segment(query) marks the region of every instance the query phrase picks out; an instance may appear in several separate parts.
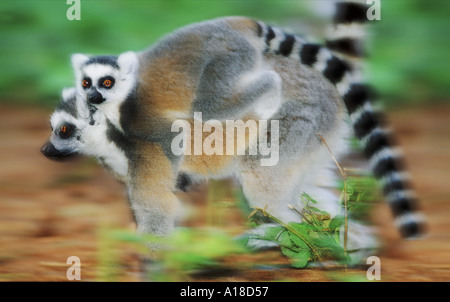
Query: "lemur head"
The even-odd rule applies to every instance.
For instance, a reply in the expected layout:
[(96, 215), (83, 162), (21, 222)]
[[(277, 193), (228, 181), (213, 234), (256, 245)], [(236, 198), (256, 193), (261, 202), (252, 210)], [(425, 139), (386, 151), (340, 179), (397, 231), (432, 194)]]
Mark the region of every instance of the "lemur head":
[(102, 116), (97, 109), (86, 103), (77, 92), (76, 88), (63, 89), (62, 99), (50, 119), (52, 133), (49, 139), (41, 148), (41, 153), (51, 159), (62, 159), (74, 154), (79, 153), (87, 154), (92, 141), (96, 139), (96, 131), (91, 131), (98, 128), (103, 121)]
[(106, 105), (115, 104), (119, 104), (125, 100), (135, 84), (136, 80), (135, 74), (138, 68), (138, 59), (136, 53), (129, 51), (118, 56), (95, 56), (91, 57), (81, 54), (74, 54), (71, 58), (72, 64), (75, 72), (76, 82), (76, 88), (85, 93), (86, 101), (91, 104), (99, 108)]

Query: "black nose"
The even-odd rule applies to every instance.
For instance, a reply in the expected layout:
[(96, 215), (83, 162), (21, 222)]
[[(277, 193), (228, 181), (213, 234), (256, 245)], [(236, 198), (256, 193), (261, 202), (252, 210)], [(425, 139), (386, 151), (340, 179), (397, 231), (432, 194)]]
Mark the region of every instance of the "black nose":
[(43, 155), (50, 159), (58, 160), (66, 157), (69, 155), (71, 155), (70, 152), (64, 152), (60, 151), (57, 149), (55, 147), (52, 143), (48, 142), (42, 146), (40, 150)]
[(105, 101), (105, 100), (102, 96), (97, 90), (93, 89), (88, 94), (88, 101), (91, 103), (95, 104), (99, 104)]
[(49, 142), (47, 142), (42, 146), (40, 150), (43, 155), (47, 157), (53, 157), (58, 156), (59, 152), (58, 151), (54, 146), (54, 145)]

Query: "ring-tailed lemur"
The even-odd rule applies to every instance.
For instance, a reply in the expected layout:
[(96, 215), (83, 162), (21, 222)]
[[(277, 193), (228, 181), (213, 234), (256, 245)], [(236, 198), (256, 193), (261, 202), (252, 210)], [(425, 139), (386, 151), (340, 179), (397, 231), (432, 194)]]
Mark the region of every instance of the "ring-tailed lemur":
[(107, 168), (116, 179), (122, 182), (126, 182), (128, 170), (128, 160), (125, 155), (123, 150), (118, 147), (116, 143), (108, 139), (108, 134), (112, 127), (103, 114), (84, 101), (77, 92), (75, 88), (63, 89), (62, 98), (57, 107), (51, 116), (50, 121), (52, 133), (49, 139), (41, 148), (41, 152), (47, 157), (53, 159), (58, 159), (75, 154), (82, 154), (95, 157)]
[[(137, 54), (128, 52), (117, 57), (74, 55), (72, 60), (79, 90), (85, 94), (87, 101), (99, 108), (121, 133), (138, 141), (134, 146), (126, 146), (132, 154), (129, 174), (133, 181), (129, 188), (131, 199), (136, 202), (135, 210), (141, 211), (142, 231), (154, 231), (159, 222), (169, 229), (176, 201), (167, 193), (183, 159), (170, 155), (171, 125), (174, 120), (182, 118), (191, 119), (194, 112), (201, 112), (206, 119), (236, 119), (264, 111), (260, 109), (270, 104), (270, 116), (280, 121), (280, 163), (275, 167), (256, 167), (249, 156), (238, 159), (240, 165), (237, 173), (250, 204), (264, 207), (268, 203), (268, 211), (287, 219), (292, 218), (285, 206), (304, 191), (308, 192), (320, 176), (308, 174), (326, 167), (331, 160), (317, 136), (319, 132), (334, 150), (339, 150), (343, 140), (343, 124), (342, 99), (351, 119), (355, 133), (362, 143), (376, 177), (380, 179), (388, 202), (391, 206), (402, 235), (411, 238), (421, 232), (421, 222), (416, 203), (400, 162), (400, 156), (392, 146), (390, 135), (371, 106), (369, 90), (348, 62), (336, 56), (328, 49), (317, 44), (309, 43), (294, 35), (285, 33), (279, 29), (247, 18), (233, 17), (217, 19), (188, 26), (169, 35), (150, 48)], [(255, 173), (265, 176), (262, 182)], [(154, 205), (158, 210), (150, 210)]]

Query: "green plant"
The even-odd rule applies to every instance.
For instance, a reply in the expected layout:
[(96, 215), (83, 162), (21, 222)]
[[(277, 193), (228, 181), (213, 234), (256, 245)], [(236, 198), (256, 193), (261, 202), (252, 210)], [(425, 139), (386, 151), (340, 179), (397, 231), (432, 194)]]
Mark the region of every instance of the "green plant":
[[(136, 244), (137, 248), (141, 255), (151, 258), (152, 266), (158, 268), (148, 270), (147, 274), (149, 279), (155, 281), (183, 281), (187, 280), (190, 274), (198, 270), (208, 268), (216, 268), (220, 267), (219, 259), (231, 254), (242, 253), (247, 250), (230, 236), (216, 229), (194, 229), (180, 228), (166, 237), (160, 237), (148, 235), (142, 235), (127, 231), (121, 230), (110, 231), (108, 237), (118, 244), (129, 243)], [(159, 248), (150, 252), (155, 245)]]
[[(338, 189), (343, 191), (345, 186), (347, 197), (347, 207), (349, 215), (353, 218), (357, 220), (367, 220), (369, 215), (370, 211), (374, 204), (374, 200), (376, 200), (378, 196), (378, 185), (376, 179), (371, 175), (358, 175), (355, 170), (350, 170), (350, 171), (354, 172), (352, 176), (347, 176), (346, 180), (339, 184)], [(349, 170), (347, 170), (346, 171), (348, 175)]]
[(325, 260), (332, 260), (345, 264), (348, 260), (348, 256), (345, 250), (340, 244), (340, 239), (339, 234), (345, 220), (343, 216), (337, 216), (333, 218), (326, 212), (320, 210), (314, 206), (318, 203), (310, 196), (304, 193), (302, 199), (304, 206), (301, 212), (293, 207), (290, 208), (300, 215), (303, 221), (302, 223), (292, 222), (284, 223), (269, 213), (265, 209), (255, 208), (255, 211), (260, 213), (279, 224), (279, 226), (267, 228), (265, 235), (256, 239), (268, 240), (277, 242), (280, 246), (282, 253), (289, 258), (293, 267), (298, 268), (304, 268), (311, 262), (321, 262)]

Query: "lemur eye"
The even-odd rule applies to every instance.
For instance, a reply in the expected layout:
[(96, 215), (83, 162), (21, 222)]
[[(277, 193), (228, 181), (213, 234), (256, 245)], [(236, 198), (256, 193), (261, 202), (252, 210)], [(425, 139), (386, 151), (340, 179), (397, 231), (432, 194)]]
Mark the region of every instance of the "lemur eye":
[(113, 87), (115, 82), (114, 78), (110, 76), (107, 76), (100, 79), (99, 78), (98, 86), (102, 87), (103, 88), (109, 89)]
[(83, 87), (85, 88), (89, 88), (91, 85), (91, 83), (89, 79), (83, 79), (82, 84)]
[(74, 134), (75, 126), (71, 124), (66, 124), (68, 125), (64, 125), (60, 126), (58, 134), (61, 139), (67, 139), (69, 138)]

